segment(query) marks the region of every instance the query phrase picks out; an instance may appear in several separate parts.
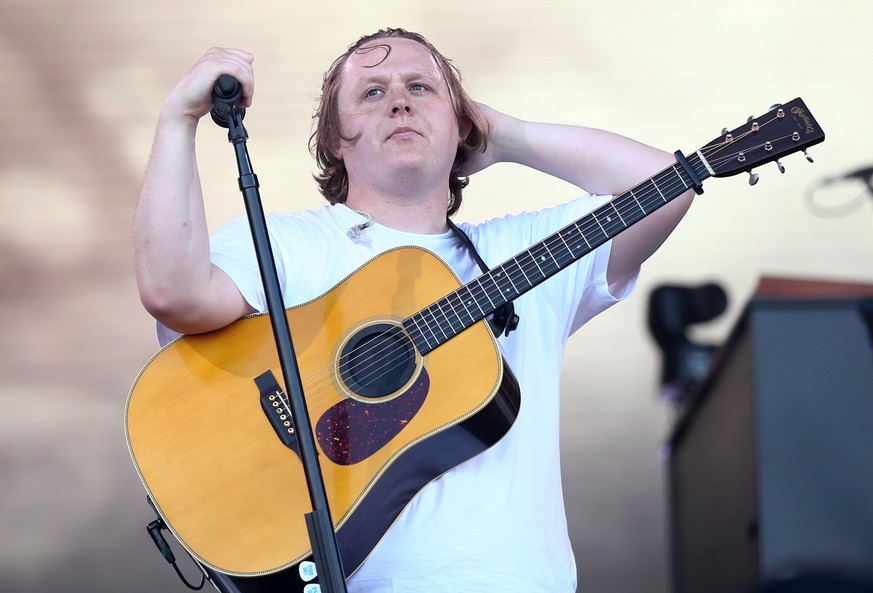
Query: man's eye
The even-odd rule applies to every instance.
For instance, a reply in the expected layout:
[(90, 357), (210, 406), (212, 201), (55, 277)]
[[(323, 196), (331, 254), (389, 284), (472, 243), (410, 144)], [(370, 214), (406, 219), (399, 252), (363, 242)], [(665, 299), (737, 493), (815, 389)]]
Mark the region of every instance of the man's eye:
[(375, 88), (367, 91), (366, 96), (369, 97), (373, 97), (377, 96), (382, 93), (381, 89)]
[(417, 83), (410, 86), (410, 90), (415, 91), (425, 91), (427, 87), (423, 84)]

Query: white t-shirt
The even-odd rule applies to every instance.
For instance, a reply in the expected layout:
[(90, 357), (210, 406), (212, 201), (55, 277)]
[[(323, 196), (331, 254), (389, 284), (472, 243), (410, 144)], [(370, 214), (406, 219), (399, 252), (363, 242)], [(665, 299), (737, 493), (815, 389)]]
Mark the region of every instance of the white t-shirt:
[[(515, 300), (515, 312), (521, 317), (518, 330), (498, 340), (505, 359), (520, 383), (522, 403), (519, 416), (504, 438), (488, 450), (453, 469), (428, 485), (415, 497), (348, 583), (349, 593), (441, 591), (568, 592), (576, 589), (576, 567), (568, 536), (561, 486), (559, 454), (559, 385), (566, 338), (585, 322), (630, 293), (632, 281), (619, 296), (610, 295), (605, 277), (611, 243), (605, 244), (569, 268)], [(374, 256), (397, 246), (416, 245), (437, 253), (465, 283), (482, 273), (464, 245), (452, 233), (421, 235), (400, 232), (373, 223), (356, 242), (346, 232), (367, 219), (342, 204), (289, 215), (268, 215), (268, 227), (286, 307), (316, 299)], [(492, 220), (478, 225), (460, 224), (489, 266), (496, 266), (603, 203), (608, 198), (587, 196), (550, 209)], [(212, 261), (229, 275), (252, 306), (263, 312), (266, 304), (246, 219), (240, 216), (212, 236)]]

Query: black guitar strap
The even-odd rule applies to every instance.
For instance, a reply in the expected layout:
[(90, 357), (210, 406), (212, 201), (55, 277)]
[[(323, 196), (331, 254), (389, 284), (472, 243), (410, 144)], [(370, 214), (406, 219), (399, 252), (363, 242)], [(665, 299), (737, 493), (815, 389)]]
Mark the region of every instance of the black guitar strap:
[[(511, 332), (517, 328), (520, 318), (514, 311), (514, 305), (511, 300), (495, 310), (490, 321), (495, 334), (508, 336)], [(489, 268), (479, 254), (474, 245), (467, 235), (447, 217), (446, 221), (450, 228), (466, 247), (477, 264), (483, 273), (489, 272)]]

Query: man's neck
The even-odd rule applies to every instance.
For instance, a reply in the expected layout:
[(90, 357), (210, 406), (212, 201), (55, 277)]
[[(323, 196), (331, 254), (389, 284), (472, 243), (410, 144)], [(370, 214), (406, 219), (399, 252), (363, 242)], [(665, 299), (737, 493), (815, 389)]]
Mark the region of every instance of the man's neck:
[(350, 208), (367, 213), (377, 224), (401, 231), (420, 234), (438, 234), (447, 231), (446, 217), (447, 213), (448, 191), (444, 194), (440, 192), (416, 198), (400, 195), (354, 191), (350, 188), (346, 204)]

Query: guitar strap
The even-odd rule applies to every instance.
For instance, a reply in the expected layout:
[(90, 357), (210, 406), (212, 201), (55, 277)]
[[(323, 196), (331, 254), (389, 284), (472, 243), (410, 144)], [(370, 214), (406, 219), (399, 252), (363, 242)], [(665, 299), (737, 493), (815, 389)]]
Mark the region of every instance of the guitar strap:
[[(517, 327), (521, 318), (515, 313), (513, 301), (509, 301), (495, 310), (490, 321), (495, 334), (508, 336)], [(465, 233), (447, 217), (446, 220), (449, 227), (465, 246), (483, 273), (489, 272), (489, 268), (479, 254), (473, 243)]]

